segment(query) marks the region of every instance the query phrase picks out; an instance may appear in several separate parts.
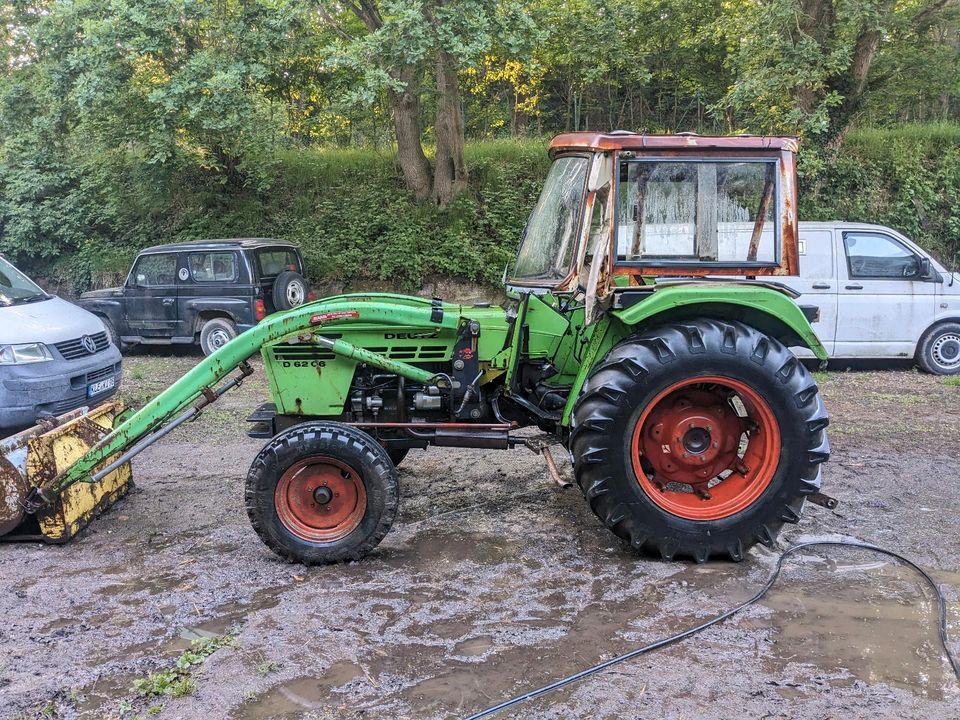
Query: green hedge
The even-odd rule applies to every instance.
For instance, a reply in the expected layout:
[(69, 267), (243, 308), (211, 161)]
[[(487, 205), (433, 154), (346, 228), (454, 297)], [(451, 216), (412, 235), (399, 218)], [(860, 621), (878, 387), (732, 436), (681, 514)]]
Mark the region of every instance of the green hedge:
[(810, 220), (846, 220), (877, 223), (895, 228), (912, 238), (948, 266), (954, 269), (960, 247), (960, 125), (946, 124), (909, 125), (888, 129), (863, 129), (849, 134), (839, 152), (812, 162), (810, 177), (800, 177), (800, 218)]
[[(302, 247), (313, 280), (359, 287), (372, 279), (403, 290), (418, 288), (426, 275), (446, 276), (483, 284), (498, 285), (505, 265), (510, 262), (547, 168), (545, 140), (519, 142), (503, 141), (472, 144), (466, 150), (471, 182), (467, 191), (446, 210), (415, 202), (404, 187), (393, 155), (365, 149), (279, 151), (261, 161), (256, 175), (267, 179), (258, 187), (233, 187), (221, 178), (194, 167), (162, 169), (121, 153), (98, 159), (96, 172), (83, 175), (71, 200), (89, 220), (82, 241), (45, 236), (36, 240), (58, 249), (59, 257), (41, 261), (23, 248), (32, 246), (29, 237), (12, 242), (5, 231), (0, 236), (0, 248), (14, 255), (28, 271), (51, 280), (69, 282), (79, 290), (116, 281), (138, 249), (156, 243), (207, 237), (268, 236), (290, 240)], [(950, 264), (960, 240), (960, 126), (937, 125), (861, 131), (850, 134), (836, 154), (805, 148), (800, 160), (800, 218), (868, 221), (892, 226), (908, 234)]]

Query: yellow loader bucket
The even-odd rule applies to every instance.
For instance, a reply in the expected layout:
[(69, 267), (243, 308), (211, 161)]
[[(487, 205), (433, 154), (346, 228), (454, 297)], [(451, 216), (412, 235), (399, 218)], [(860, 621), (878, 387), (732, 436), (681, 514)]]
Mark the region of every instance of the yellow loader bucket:
[(47, 420), (0, 442), (0, 541), (19, 540), (41, 540), (52, 543), (64, 543), (79, 532), (98, 513), (104, 511), (127, 492), (131, 484), (131, 467), (128, 461), (96, 483), (77, 482), (64, 489), (55, 502), (33, 515), (25, 515), (23, 503), (31, 489), (58, 476), (113, 430), (116, 417), (125, 409), (120, 401), (114, 401), (89, 411), (84, 408)]

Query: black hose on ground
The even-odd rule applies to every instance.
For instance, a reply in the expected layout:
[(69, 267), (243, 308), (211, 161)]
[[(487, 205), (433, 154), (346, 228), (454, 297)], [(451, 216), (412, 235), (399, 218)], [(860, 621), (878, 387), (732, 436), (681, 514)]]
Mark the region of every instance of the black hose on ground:
[(468, 716), (465, 720), (478, 720), (489, 717), (527, 701), (553, 692), (618, 664), (691, 637), (733, 616), (762, 599), (778, 580), (786, 558), (805, 548), (835, 546), (856, 548), (889, 556), (911, 568), (923, 577), (933, 590), (937, 598), (939, 611), (939, 635), (946, 657), (960, 683), (960, 665), (950, 650), (946, 618), (946, 601), (940, 589), (929, 573), (909, 559), (893, 551), (866, 542), (850, 541), (810, 541), (791, 546), (780, 555), (774, 570), (765, 584), (754, 596), (733, 608), (703, 623), (673, 635), (653, 642), (591, 667)]

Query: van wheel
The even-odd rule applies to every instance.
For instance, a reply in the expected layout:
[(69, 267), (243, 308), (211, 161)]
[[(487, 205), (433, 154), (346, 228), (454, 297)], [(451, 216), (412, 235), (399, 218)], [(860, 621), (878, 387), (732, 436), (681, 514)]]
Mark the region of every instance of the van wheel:
[(960, 373), (960, 323), (952, 322), (947, 322), (935, 326), (926, 332), (918, 345), (916, 356), (916, 362), (924, 370), (935, 375), (955, 375)]
[(204, 355), (209, 355), (225, 345), (238, 335), (237, 328), (233, 322), (224, 318), (212, 318), (204, 323), (201, 329), (200, 336), (200, 345)]

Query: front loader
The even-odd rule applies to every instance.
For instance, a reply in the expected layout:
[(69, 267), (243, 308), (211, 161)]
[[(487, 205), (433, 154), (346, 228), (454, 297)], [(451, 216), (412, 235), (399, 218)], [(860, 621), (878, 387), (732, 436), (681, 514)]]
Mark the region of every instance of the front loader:
[[(784, 522), (797, 523), (805, 500), (829, 502), (820, 492), (821, 464), (828, 459), (827, 416), (815, 380), (788, 348), (802, 345), (824, 360), (826, 355), (812, 328), (818, 309), (795, 304), (796, 294), (776, 278), (798, 273), (795, 165), (794, 138), (670, 136), (574, 133), (558, 136), (551, 144), (552, 167), (523, 235), (514, 270), (508, 275), (505, 308), (388, 294), (351, 294), (327, 298), (269, 318), (212, 354), (138, 412), (118, 415), (114, 427), (57, 467), (35, 468), (9, 461), (0, 475), (0, 534), (37, 517), (56, 517), (77, 487), (92, 486), (100, 506), (122, 492), (132, 456), (189, 419), (253, 371), (247, 360), (260, 352), (273, 399), (254, 412), (252, 434), (267, 440), (248, 472), (244, 503), (258, 536), (280, 556), (306, 565), (361, 558), (379, 544), (395, 518), (399, 494), (396, 467), (410, 449), (436, 446), (547, 451), (555, 443), (568, 448), (578, 486), (602, 522), (637, 550), (704, 561), (714, 555), (739, 560), (756, 541), (771, 545)], [(50, 428), (26, 441), (42, 447), (70, 429)], [(77, 522), (66, 532), (48, 526), (47, 539), (62, 539), (77, 530)], [(530, 425), (542, 434), (517, 433)]]

